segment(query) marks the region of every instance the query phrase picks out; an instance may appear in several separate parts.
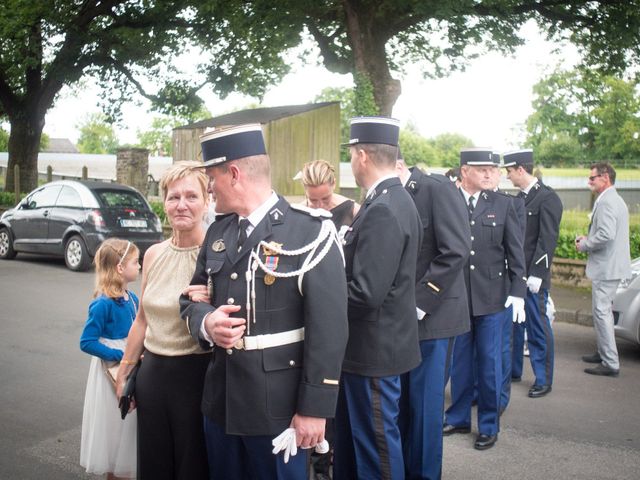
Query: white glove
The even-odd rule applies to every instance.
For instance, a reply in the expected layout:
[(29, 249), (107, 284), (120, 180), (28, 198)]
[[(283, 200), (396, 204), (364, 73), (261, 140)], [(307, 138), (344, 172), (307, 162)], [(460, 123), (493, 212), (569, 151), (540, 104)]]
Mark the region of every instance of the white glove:
[[(279, 436), (272, 440), (273, 449), (272, 454), (278, 454), (279, 452), (284, 450), (284, 463), (288, 463), (290, 456), (295, 456), (297, 453), (296, 436), (296, 432), (294, 428), (290, 427), (283, 431)], [(316, 452), (320, 454), (326, 454), (329, 450), (329, 445), (326, 439), (323, 439), (323, 441), (314, 447)]]
[(542, 280), (541, 278), (533, 276), (529, 276), (527, 280), (526, 279), (526, 284), (531, 293), (536, 294), (539, 292), (541, 286)]
[(513, 323), (523, 323), (526, 317), (525, 313), (524, 304), (524, 299), (519, 297), (509, 296), (508, 297), (505, 303), (505, 308), (512, 306)]

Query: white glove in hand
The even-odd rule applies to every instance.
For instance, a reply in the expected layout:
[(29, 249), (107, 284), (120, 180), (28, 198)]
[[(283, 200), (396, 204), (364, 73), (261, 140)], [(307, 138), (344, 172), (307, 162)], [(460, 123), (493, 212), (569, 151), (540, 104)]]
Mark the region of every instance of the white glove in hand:
[(526, 282), (526, 284), (531, 293), (536, 294), (539, 292), (541, 286), (542, 280), (541, 278), (533, 276), (529, 276)]
[(525, 319), (524, 299), (519, 297), (509, 296), (508, 297), (505, 303), (505, 308), (512, 306), (513, 323), (524, 323)]
[[(284, 463), (288, 463), (290, 456), (295, 456), (297, 453), (296, 436), (296, 432), (294, 428), (290, 427), (283, 431), (279, 436), (272, 440), (273, 449), (272, 454), (278, 454), (279, 452), (284, 450)], [(323, 441), (314, 447), (316, 452), (320, 454), (326, 454), (329, 450), (329, 445), (325, 438)]]

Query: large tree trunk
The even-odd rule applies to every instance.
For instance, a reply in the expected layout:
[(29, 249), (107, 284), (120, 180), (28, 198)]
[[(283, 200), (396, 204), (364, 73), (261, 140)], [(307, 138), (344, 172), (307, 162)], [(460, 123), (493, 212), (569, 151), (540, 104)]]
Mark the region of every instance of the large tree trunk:
[(38, 156), (41, 137), (44, 124), (44, 115), (33, 114), (25, 115), (10, 116), (10, 122), (11, 128), (8, 145), (8, 167), (5, 182), (5, 191), (14, 191), (14, 168), (17, 164), (20, 168), (20, 189), (22, 193), (26, 193), (34, 189), (38, 183)]
[(375, 12), (368, 6), (362, 7), (357, 1), (349, 0), (343, 1), (349, 40), (351, 45), (355, 71), (367, 77), (372, 84), (375, 102), (378, 107), (380, 115), (391, 117), (394, 105), (401, 93), (401, 85), (400, 81), (392, 77), (389, 68), (385, 49), (387, 40), (385, 34), (376, 23)]

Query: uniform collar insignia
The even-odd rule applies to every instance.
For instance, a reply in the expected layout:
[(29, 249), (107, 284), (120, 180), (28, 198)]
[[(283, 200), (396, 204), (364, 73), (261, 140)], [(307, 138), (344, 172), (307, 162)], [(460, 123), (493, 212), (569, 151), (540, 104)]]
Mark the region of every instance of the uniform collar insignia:
[(488, 197), (486, 193), (484, 191), (482, 194), (483, 199), (486, 200), (488, 199)]
[(283, 215), (283, 214), (277, 207), (275, 208), (269, 212), (270, 217), (275, 221), (280, 221)]
[(415, 190), (416, 186), (416, 182), (415, 180), (411, 180), (410, 182), (409, 180), (408, 187), (410, 188), (414, 190)]

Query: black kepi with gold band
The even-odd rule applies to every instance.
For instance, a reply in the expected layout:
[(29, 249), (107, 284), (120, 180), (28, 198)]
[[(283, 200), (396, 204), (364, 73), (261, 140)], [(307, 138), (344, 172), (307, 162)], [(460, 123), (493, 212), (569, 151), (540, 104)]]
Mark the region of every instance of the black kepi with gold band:
[(533, 151), (530, 149), (524, 149), (520, 150), (508, 152), (503, 155), (504, 162), (503, 167), (514, 167), (534, 164), (533, 155)]
[(342, 146), (351, 146), (364, 143), (371, 144), (386, 144), (394, 146), (398, 146), (400, 126), (399, 120), (387, 117), (356, 117), (351, 119), (350, 124), (350, 141)]
[(206, 132), (200, 136), (200, 141), (202, 150), (203, 166), (210, 167), (241, 158), (257, 155), (262, 155), (267, 154), (262, 131), (261, 124), (248, 124), (246, 125), (217, 128), (211, 131)]
[[(462, 149), (460, 153), (460, 165), (479, 166), (497, 166), (499, 162), (499, 155), (497, 155), (489, 148), (469, 148), (465, 149)], [(496, 164), (496, 157), (498, 162)]]

